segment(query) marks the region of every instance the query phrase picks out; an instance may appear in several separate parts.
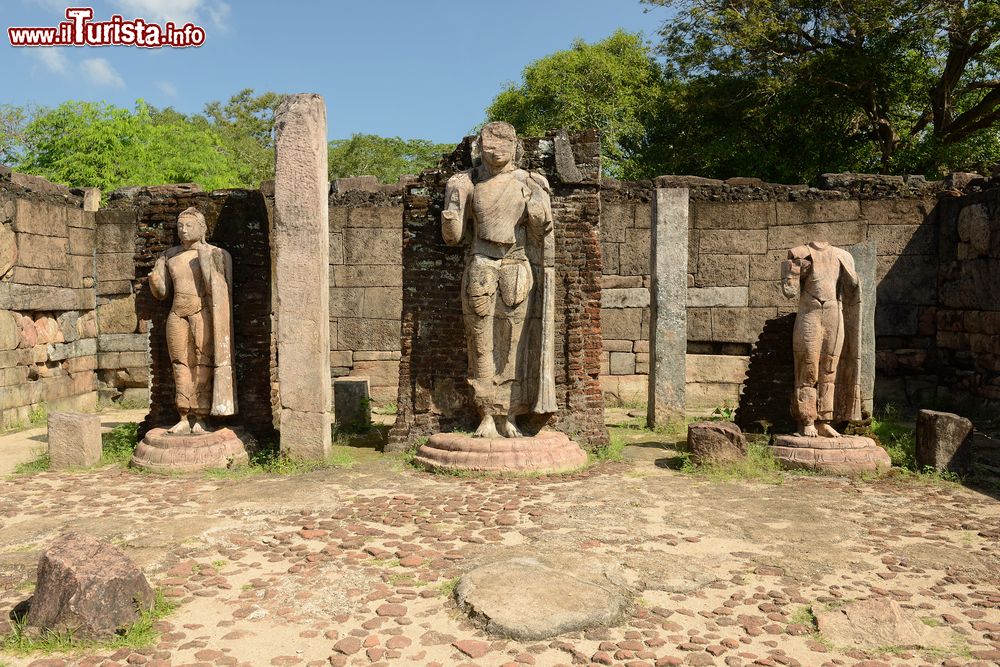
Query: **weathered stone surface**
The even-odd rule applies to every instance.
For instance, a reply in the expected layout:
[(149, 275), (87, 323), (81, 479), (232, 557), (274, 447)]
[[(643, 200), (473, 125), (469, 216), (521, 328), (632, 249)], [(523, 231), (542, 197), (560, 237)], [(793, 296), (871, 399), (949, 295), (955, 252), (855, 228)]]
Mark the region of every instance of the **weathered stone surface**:
[(710, 230), (706, 229), (699, 232), (699, 249), (701, 254), (762, 254), (768, 251), (768, 230)]
[(135, 239), (137, 231), (137, 225), (133, 208), (120, 211), (111, 211), (103, 212), (99, 215), (96, 233), (97, 247), (101, 253), (135, 253)]
[(626, 229), (626, 241), (619, 246), (619, 274), (624, 275), (650, 275), (650, 237), (648, 231), (637, 229)]
[(603, 568), (601, 563), (591, 563), (588, 568), (561, 563), (545, 563), (533, 557), (520, 557), (485, 565), (463, 575), (455, 589), (455, 596), (459, 606), (474, 622), (490, 634), (525, 641), (547, 639), (563, 633), (614, 625), (627, 608), (627, 597), (624, 589), (600, 575)]
[(967, 472), (970, 468), (972, 456), (973, 424), (969, 419), (950, 413), (923, 409), (918, 412), (916, 430), (916, 461), (918, 468), (932, 467), (939, 470), (948, 470), (959, 473)]
[(48, 452), (52, 469), (81, 468), (95, 465), (100, 461), (102, 447), (99, 415), (65, 412), (49, 413), (47, 420), (48, 440)]
[[(835, 200), (831, 201), (810, 201), (776, 202), (776, 225), (789, 226), (807, 223), (820, 223), (850, 221), (855, 220), (861, 217), (861, 206), (858, 200)], [(817, 238), (814, 234), (806, 233), (794, 245), (801, 243), (806, 239)]]
[[(344, 255), (346, 264), (353, 265), (398, 265), (401, 260), (401, 249), (402, 245), (401, 230), (397, 228), (358, 228), (350, 227), (343, 230)], [(379, 271), (375, 267), (371, 271)]]
[(286, 97), (275, 113), (275, 186), (273, 240), (275, 256), (274, 290), (277, 312), (278, 378), (281, 413), (281, 448), (284, 453), (301, 458), (325, 458), (330, 446), (329, 412), (331, 401), (330, 365), (329, 291), (315, 287), (329, 285), (329, 242), (326, 109), (322, 97), (311, 93)]
[(126, 334), (135, 332), (138, 325), (135, 303), (135, 295), (131, 294), (123, 297), (113, 298), (108, 302), (97, 306), (97, 316), (98, 328), (101, 334)]
[(101, 335), (99, 341), (99, 347), (102, 352), (145, 352), (148, 347), (148, 339), (146, 334), (108, 334), (106, 335)]
[[(364, 302), (365, 288), (359, 287), (330, 287), (330, 314), (331, 318), (349, 317), (358, 318), (362, 316)], [(330, 342), (336, 343), (335, 339)]]
[(562, 183), (578, 183), (584, 180), (584, 176), (576, 164), (571, 143), (568, 134), (565, 129), (561, 129), (553, 138), (555, 157), (555, 165), (556, 173)]
[(0, 277), (6, 275), (15, 264), (18, 256), (17, 237), (11, 225), (0, 220)]
[(365, 350), (400, 350), (400, 320), (383, 319), (339, 318), (338, 325), (338, 349)]
[(887, 598), (871, 598), (852, 602), (831, 610), (815, 604), (812, 609), (816, 618), (820, 634), (839, 648), (874, 649), (887, 647), (941, 649), (949, 649), (956, 635), (949, 627), (931, 627), (924, 624), (911, 612), (902, 608), (897, 601)]
[(96, 338), (97, 334), (97, 319), (95, 310), (91, 310), (84, 313), (79, 318), (76, 323), (78, 338)]
[(59, 325), (55, 318), (50, 315), (40, 314), (34, 318), (35, 328), (37, 333), (36, 344), (41, 345), (62, 342), (63, 338)]
[(638, 308), (601, 308), (601, 328), (604, 338), (608, 339), (629, 340), (641, 339), (642, 309)]
[(100, 206), (101, 192), (99, 188), (88, 187), (83, 189), (83, 210), (86, 212), (97, 212)]
[(703, 254), (699, 256), (695, 283), (695, 287), (706, 287), (747, 286), (749, 278), (749, 255), (741, 255)]
[(960, 241), (968, 243), (973, 256), (985, 255), (989, 252), (991, 231), (989, 213), (985, 206), (980, 204), (975, 204), (963, 208), (958, 217), (957, 227)]
[(19, 333), (18, 323), (16, 314), (12, 312), (4, 310), (0, 310), (0, 351), (14, 350), (18, 347), (21, 339)]
[(687, 288), (687, 256), (689, 219), (689, 191), (684, 188), (657, 188), (655, 196), (651, 270), (650, 309), (649, 396), (647, 406), (647, 422), (650, 427), (664, 427), (684, 419), (685, 409), (685, 373), (687, 342), (687, 310), (685, 296)]
[(57, 316), (57, 321), (63, 336), (64, 342), (73, 342), (79, 338), (78, 325), (80, 314), (78, 311), (65, 311)]
[(14, 230), (23, 234), (33, 234), (63, 238), (67, 238), (67, 220), (66, 207), (29, 199), (19, 198), (16, 202), (16, 214), (14, 218)]
[(443, 433), (432, 435), (426, 444), (420, 447), (415, 458), (417, 462), (431, 470), (457, 470), (491, 472), (559, 472), (577, 469), (586, 464), (587, 457), (584, 451), (564, 434), (556, 431), (541, 431), (533, 437), (498, 437), (492, 438), (474, 437), (458, 433)]
[(777, 316), (777, 309), (772, 307), (738, 308), (717, 307), (711, 308), (712, 326), (712, 340), (719, 342), (755, 343), (767, 321)]
[(395, 265), (365, 266), (339, 265), (333, 266), (332, 286), (345, 287), (402, 287), (402, 267), (400, 263)]
[(780, 435), (775, 437), (771, 447), (772, 451), (783, 467), (794, 469), (799, 468), (808, 469), (830, 474), (851, 475), (888, 469), (892, 466), (888, 453), (869, 438), (860, 436), (820, 437), (807, 437), (796, 435)]
[(650, 289), (640, 287), (638, 288), (602, 289), (601, 298), (601, 304), (603, 308), (641, 308), (650, 306)]
[(877, 291), (876, 284), (878, 246), (875, 241), (869, 241), (845, 248), (853, 257), (861, 291), (859, 376), (862, 417), (871, 416), (874, 410), (876, 345), (875, 332), (875, 315), (877, 311)]
[(850, 245), (865, 241), (865, 225), (860, 221), (853, 222), (823, 222), (811, 224), (772, 227), (767, 232), (767, 241), (768, 249), (772, 250), (786, 248), (792, 248), (807, 242), (811, 239), (825, 241), (835, 245)]
[(335, 179), (331, 185), (331, 191), (335, 193), (339, 193), (351, 191), (378, 192), (380, 183), (376, 176), (365, 175), (361, 176), (348, 177)]
[(617, 201), (604, 204), (601, 213), (601, 236), (602, 242), (620, 243), (626, 241), (626, 229), (633, 226), (634, 205), (627, 201)]
[(43, 552), (39, 560), (35, 593), (31, 599), (27, 627), (34, 631), (72, 632), (78, 638), (107, 639), (139, 620), (139, 608), (150, 609), (154, 600), (153, 590), (138, 567), (120, 549), (79, 533), (67, 533), (59, 538)]
[(136, 448), (131, 461), (131, 465), (152, 472), (162, 473), (187, 472), (212, 468), (232, 468), (244, 465), (248, 462), (248, 456), (240, 436), (229, 428), (222, 428), (209, 433), (195, 434), (173, 434), (162, 428), (156, 428), (149, 431)]
[(745, 378), (749, 362), (749, 356), (735, 355), (687, 354), (686, 381), (690, 383), (730, 383), (741, 384)]
[(748, 305), (749, 294), (747, 286), (734, 287), (711, 287), (687, 288), (687, 307), (742, 307)]
[(112, 281), (131, 280), (135, 278), (135, 273), (134, 254), (130, 253), (98, 253), (96, 257), (96, 274), (99, 281)]
[(0, 309), (5, 309), (22, 311), (45, 310), (55, 311), (72, 310), (86, 310), (94, 308), (95, 302), (95, 297), (93, 289), (74, 289), (66, 287), (50, 286), (34, 284), (22, 284), (7, 282), (0, 282)]
[(636, 355), (630, 352), (611, 352), (609, 359), (609, 372), (613, 375), (633, 375), (636, 371)]
[(747, 447), (747, 442), (740, 428), (736, 424), (729, 422), (709, 421), (689, 424), (687, 432), (687, 444), (693, 461), (698, 464), (723, 463), (740, 460), (746, 457)]
[(762, 230), (776, 224), (776, 210), (774, 202), (720, 202), (698, 201), (692, 203), (692, 215), (695, 229)]
[(368, 378), (352, 377), (341, 377), (334, 382), (334, 412), (335, 422), (338, 428), (348, 429), (362, 427), (371, 423), (371, 405), (369, 383)]
[[(402, 314), (402, 292), (400, 288), (382, 287), (369, 287), (364, 289), (364, 305), (362, 311), (363, 317), (377, 319), (399, 320)], [(398, 349), (398, 340), (395, 345)]]

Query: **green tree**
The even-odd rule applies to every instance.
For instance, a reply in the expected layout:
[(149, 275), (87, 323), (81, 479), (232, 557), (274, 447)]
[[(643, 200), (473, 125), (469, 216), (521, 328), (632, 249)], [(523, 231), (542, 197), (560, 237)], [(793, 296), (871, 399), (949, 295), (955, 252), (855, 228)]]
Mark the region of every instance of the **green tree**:
[(226, 102), (214, 101), (206, 104), (204, 111), (205, 120), (218, 135), (225, 151), (233, 164), (237, 165), (238, 175), (234, 187), (258, 188), (261, 182), (272, 179), (274, 175), (274, 149), (273, 138), (274, 112), (286, 95), (268, 91), (257, 96), (253, 89), (247, 88), (234, 95)]
[(68, 102), (52, 109), (38, 109), (18, 134), (10, 139), (18, 145), (9, 154), (15, 158), (13, 168), (71, 186), (92, 186), (107, 191), (129, 185), (150, 185), (177, 182), (195, 182), (207, 189), (231, 186), (237, 174), (216, 136), (208, 127), (201, 128), (181, 118), (162, 118), (155, 120), (150, 108), (140, 100), (133, 111), (102, 103)]
[[(678, 82), (695, 85), (694, 96), (681, 95), (683, 111), (704, 90), (740, 87), (745, 93), (740, 97), (709, 101), (709, 107), (721, 108), (747, 120), (734, 126), (710, 128), (731, 139), (735, 153), (764, 143), (753, 139), (781, 135), (792, 142), (775, 157), (803, 163), (805, 171), (831, 170), (839, 163), (846, 167), (874, 168), (884, 173), (937, 172), (954, 168), (982, 167), (998, 158), (1000, 114), (1000, 4), (995, 0), (854, 0), (833, 3), (814, 0), (642, 0), (649, 4), (675, 7), (679, 12), (662, 27), (661, 53), (666, 56), (670, 74)], [(831, 165), (824, 162), (830, 149), (837, 157)]]
[(354, 176), (376, 176), (381, 182), (390, 183), (398, 181), (399, 177), (406, 174), (417, 174), (424, 169), (434, 167), (443, 155), (455, 148), (449, 144), (438, 144), (422, 139), (405, 140), (398, 137), (385, 137), (369, 134), (354, 134), (350, 139), (334, 140), (329, 142), (328, 158), (330, 179)]
[(637, 35), (619, 30), (604, 40), (590, 45), (578, 39), (569, 50), (559, 51), (531, 63), (524, 69), (521, 83), (509, 85), (498, 94), (486, 111), (489, 120), (509, 121), (521, 133), (531, 135), (562, 127), (573, 132), (597, 127), (601, 132), (604, 170), (611, 175), (631, 177), (647, 174), (642, 153), (647, 143), (648, 128), (654, 112), (659, 108), (664, 90), (662, 72), (649, 46)]

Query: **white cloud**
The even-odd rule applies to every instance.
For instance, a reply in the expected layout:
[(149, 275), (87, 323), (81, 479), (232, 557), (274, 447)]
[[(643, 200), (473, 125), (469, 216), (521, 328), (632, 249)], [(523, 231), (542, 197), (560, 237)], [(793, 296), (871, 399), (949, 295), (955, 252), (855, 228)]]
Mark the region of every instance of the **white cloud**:
[(219, 29), (227, 29), (227, 22), (230, 12), (230, 7), (226, 2), (203, 0), (114, 0), (115, 4), (124, 12), (128, 14), (125, 18), (140, 18), (161, 23), (172, 21), (176, 24), (183, 24), (188, 22), (197, 23), (207, 16)]
[(178, 91), (175, 85), (169, 82), (165, 81), (155, 81), (154, 84), (163, 94), (169, 97), (177, 97)]
[(60, 74), (66, 74), (70, 63), (64, 53), (64, 49), (53, 47), (37, 47), (27, 49), (27, 53), (38, 60), (46, 69), (52, 72)]
[(102, 58), (83, 59), (80, 64), (80, 68), (89, 81), (95, 85), (116, 87), (121, 88), (125, 87), (125, 83), (121, 76), (110, 64), (106, 59)]

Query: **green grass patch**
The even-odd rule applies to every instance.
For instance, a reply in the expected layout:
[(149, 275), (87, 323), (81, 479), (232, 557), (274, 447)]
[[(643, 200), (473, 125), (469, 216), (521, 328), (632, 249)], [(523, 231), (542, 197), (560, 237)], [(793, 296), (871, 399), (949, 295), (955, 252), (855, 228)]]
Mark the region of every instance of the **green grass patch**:
[(47, 471), (50, 467), (50, 458), (47, 450), (41, 452), (32, 460), (18, 464), (13, 471), (13, 475), (27, 475)]
[(609, 435), (609, 440), (607, 444), (601, 445), (588, 452), (588, 463), (611, 462), (618, 462), (624, 460), (624, 450), (627, 444), (625, 439), (618, 433), (612, 431)]
[(102, 435), (102, 451), (101, 464), (118, 464), (124, 466), (128, 466), (138, 442), (138, 435), (139, 423), (124, 423), (116, 426), (110, 431)]
[(696, 464), (687, 453), (682, 453), (680, 469), (683, 473), (704, 477), (713, 481), (746, 480), (774, 484), (782, 484), (785, 476), (778, 461), (774, 456), (764, 439), (756, 439), (748, 442), (747, 456), (741, 460), (723, 463), (714, 463)]
[(332, 468), (349, 468), (357, 462), (351, 447), (336, 444), (331, 449), (330, 455), (324, 459), (308, 460), (286, 457), (275, 447), (269, 447), (250, 452), (248, 465), (231, 468), (215, 468), (204, 471), (212, 479), (244, 479), (269, 475), (297, 475)]
[(455, 577), (440, 584), (437, 588), (441, 595), (447, 597), (452, 597), (460, 579), (459, 577)]
[(817, 627), (817, 619), (810, 606), (800, 606), (790, 617), (790, 623), (795, 624), (799, 624), (807, 626), (811, 628), (815, 631)]
[(39, 426), (46, 423), (48, 415), (48, 408), (47, 404), (43, 402), (35, 406), (29, 411), (28, 418), (29, 423), (32, 427)]
[(74, 636), (72, 631), (48, 631), (36, 635), (26, 631), (26, 616), (14, 621), (10, 621), (11, 631), (0, 644), (5, 651), (20, 656), (35, 654), (72, 653), (94, 650), (112, 650), (121, 648), (140, 649), (151, 647), (158, 641), (159, 634), (154, 628), (155, 623), (168, 615), (176, 608), (176, 604), (169, 601), (160, 590), (156, 592), (152, 609), (139, 611), (139, 619), (131, 626), (109, 640), (103, 641), (86, 640)]

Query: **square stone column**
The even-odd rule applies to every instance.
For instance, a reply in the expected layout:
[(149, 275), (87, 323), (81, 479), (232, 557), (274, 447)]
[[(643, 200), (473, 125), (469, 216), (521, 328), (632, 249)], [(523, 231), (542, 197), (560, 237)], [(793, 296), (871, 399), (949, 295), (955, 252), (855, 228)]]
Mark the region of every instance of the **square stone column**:
[(650, 341), (649, 386), (647, 408), (647, 425), (652, 429), (685, 422), (685, 401), (687, 326), (686, 315), (687, 301), (689, 191), (685, 188), (656, 188), (652, 209), (650, 265), (651, 282), (650, 295)]
[(329, 248), (327, 140), (326, 108), (322, 97), (315, 94), (290, 95), (280, 104), (275, 115), (275, 189), (272, 237), (274, 256), (273, 300), (276, 322), (278, 377), (280, 408), (280, 450), (286, 455), (302, 459), (324, 458), (329, 454), (331, 442), (330, 408), (331, 398), (329, 307)]

